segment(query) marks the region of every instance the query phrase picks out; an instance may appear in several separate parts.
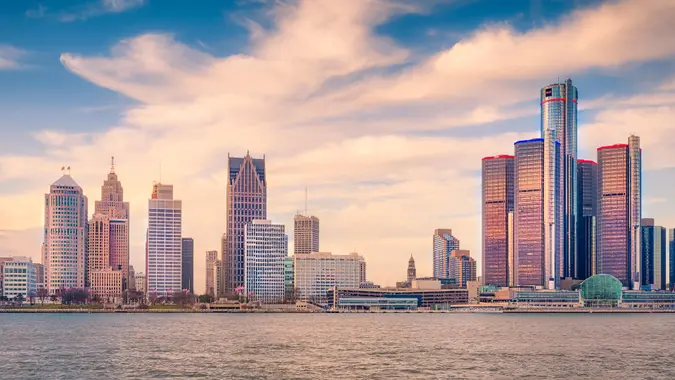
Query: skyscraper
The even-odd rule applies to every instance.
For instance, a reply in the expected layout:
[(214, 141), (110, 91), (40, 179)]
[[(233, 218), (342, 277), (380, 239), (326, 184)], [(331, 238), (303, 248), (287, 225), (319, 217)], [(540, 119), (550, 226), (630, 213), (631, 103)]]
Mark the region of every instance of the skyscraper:
[[(633, 187), (631, 183), (631, 152), (628, 144), (618, 144), (598, 148), (597, 152), (598, 158), (597, 249), (597, 274), (609, 274), (620, 280), (624, 286), (629, 287), (634, 286), (631, 269), (640, 265), (633, 262), (634, 258), (631, 249), (631, 238), (640, 232), (632, 232), (634, 223), (631, 219), (631, 191)], [(638, 220), (637, 225), (641, 225)]]
[(575, 279), (584, 280), (592, 275), (596, 274), (596, 260), (597, 252), (596, 248), (597, 236), (596, 232), (597, 200), (598, 166), (595, 161), (587, 160), (577, 160), (577, 167), (578, 191), (578, 209), (577, 216), (578, 220), (577, 225), (578, 229), (577, 234), (577, 257), (575, 261), (575, 272), (573, 276)]
[(407, 280), (408, 284), (412, 284), (412, 280), (416, 279), (416, 271), (415, 262), (413, 257), (412, 254), (409, 260), (407, 272)]
[(308, 215), (296, 214), (294, 218), (294, 254), (308, 254), (314, 252), (319, 252), (319, 220), (317, 217)]
[(452, 235), (452, 229), (435, 229), (433, 237), (433, 276), (440, 279), (455, 278), (456, 274), (454, 272), (455, 266), (450, 265), (451, 252), (460, 248), (460, 241)]
[(509, 286), (509, 273), (511, 269), (509, 265), (509, 227), (508, 218), (514, 207), (514, 156), (508, 155), (497, 155), (483, 158), (482, 163), (482, 252), (483, 280), (485, 284), (500, 286)]
[(455, 278), (457, 286), (463, 287), (467, 287), (467, 281), (476, 281), (477, 277), (477, 271), (476, 262), (470, 255), (470, 251), (466, 250), (456, 250), (451, 253), (451, 262), (457, 267), (454, 271), (456, 274)]
[(244, 264), (245, 237), (244, 232), (245, 226), (253, 220), (267, 220), (267, 187), (265, 169), (265, 159), (254, 159), (248, 154), (242, 158), (228, 157), (228, 170), (229, 176), (227, 188), (227, 251), (223, 254), (225, 285), (226, 292), (232, 292), (238, 287), (244, 285)]
[(87, 259), (86, 255), (88, 215), (87, 207), (87, 199), (81, 188), (72, 178), (69, 174), (65, 174), (50, 186), (50, 192), (45, 195), (45, 219), (43, 261), (45, 273), (45, 285), (51, 294), (55, 293), (61, 288), (84, 288), (87, 277)]
[(245, 226), (245, 292), (255, 300), (265, 303), (279, 303), (283, 302), (285, 290), (284, 283), (284, 260), (288, 255), (288, 237), (285, 233), (285, 226), (281, 224), (274, 224), (268, 220), (253, 220)]
[(153, 190), (149, 204), (149, 219), (147, 237), (147, 247), (146, 260), (148, 292), (155, 293), (159, 296), (171, 296), (173, 292), (181, 291), (182, 279), (182, 200), (173, 200), (173, 185), (168, 185), (157, 183), (153, 185)]
[[(577, 209), (577, 110), (578, 90), (572, 83), (572, 79), (567, 79), (562, 83), (557, 83), (546, 86), (541, 90), (541, 137), (546, 140), (545, 146), (549, 151), (544, 155), (545, 182), (553, 181), (559, 188), (554, 201), (545, 203), (545, 208), (552, 208), (556, 210), (545, 213), (556, 218), (554, 225), (553, 240), (547, 243), (552, 244), (554, 249), (556, 273), (552, 273), (557, 284), (561, 277), (572, 277), (574, 272), (576, 255)], [(559, 157), (555, 157), (556, 148), (552, 141), (560, 142)], [(547, 229), (552, 226), (548, 222)], [(558, 170), (551, 170), (555, 166)]]
[(95, 202), (95, 209), (94, 213), (99, 213), (107, 216), (111, 219), (129, 219), (129, 202), (124, 202), (123, 191), (122, 185), (115, 172), (114, 157), (111, 157), (111, 168), (101, 188), (101, 200)]
[(666, 290), (670, 279), (669, 272), (670, 263), (668, 259), (669, 248), (666, 238), (666, 229), (660, 226), (655, 225), (654, 219), (650, 218), (643, 218), (641, 221), (641, 229), (640, 233), (641, 241), (641, 285), (645, 286), (649, 286), (653, 289)]
[(629, 202), (629, 223), (631, 230), (629, 241), (629, 250), (631, 257), (631, 271), (634, 287), (639, 284), (641, 276), (640, 259), (640, 225), (642, 217), (642, 179), (641, 170), (642, 172), (641, 157), (642, 150), (640, 147), (640, 140), (638, 136), (630, 135), (628, 139), (629, 167), (629, 191), (630, 195)]
[(206, 251), (205, 260), (205, 292), (215, 298), (217, 295), (215, 291), (216, 287), (216, 281), (214, 277), (214, 266), (218, 258), (218, 251)]
[(190, 293), (194, 294), (194, 240), (191, 238), (182, 238), (182, 242), (181, 255), (182, 259), (181, 261), (182, 265), (181, 266), (182, 280), (181, 282), (183, 291), (184, 290), (188, 289)]
[(668, 235), (667, 262), (667, 277), (666, 275), (667, 283), (667, 289), (672, 291), (675, 285), (675, 229), (668, 229)]
[(515, 175), (514, 196), (514, 280), (515, 286), (545, 286), (548, 278), (546, 265), (549, 261), (546, 257), (546, 239), (544, 207), (544, 139), (520, 140), (514, 144), (515, 155), (514, 170)]

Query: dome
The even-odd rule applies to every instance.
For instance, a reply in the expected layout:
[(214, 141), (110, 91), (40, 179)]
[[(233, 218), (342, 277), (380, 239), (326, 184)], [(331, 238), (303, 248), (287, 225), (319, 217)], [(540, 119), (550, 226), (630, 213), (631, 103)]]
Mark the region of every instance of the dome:
[(604, 306), (614, 306), (620, 301), (622, 294), (622, 283), (616, 278), (607, 274), (600, 274), (589, 277), (581, 285), (581, 297), (584, 301), (585, 304)]

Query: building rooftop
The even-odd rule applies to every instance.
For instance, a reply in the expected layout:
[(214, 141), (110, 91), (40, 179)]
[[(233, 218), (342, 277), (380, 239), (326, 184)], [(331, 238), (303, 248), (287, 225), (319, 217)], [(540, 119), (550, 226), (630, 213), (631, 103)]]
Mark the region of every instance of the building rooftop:
[(70, 187), (79, 187), (79, 186), (70, 175), (66, 174), (65, 174), (55, 182), (51, 185), (53, 186)]

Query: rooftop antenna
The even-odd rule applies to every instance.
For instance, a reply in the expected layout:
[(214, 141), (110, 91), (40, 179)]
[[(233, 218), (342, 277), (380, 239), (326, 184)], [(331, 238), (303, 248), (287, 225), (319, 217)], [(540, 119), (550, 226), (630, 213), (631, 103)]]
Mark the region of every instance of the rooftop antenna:
[(111, 171), (109, 172), (114, 173), (115, 171), (115, 167), (114, 156), (111, 156)]
[(67, 173), (70, 177), (71, 172), (71, 168), (69, 165), (66, 170), (67, 170)]
[(65, 174), (65, 166), (62, 166), (61, 169), (62, 174)]

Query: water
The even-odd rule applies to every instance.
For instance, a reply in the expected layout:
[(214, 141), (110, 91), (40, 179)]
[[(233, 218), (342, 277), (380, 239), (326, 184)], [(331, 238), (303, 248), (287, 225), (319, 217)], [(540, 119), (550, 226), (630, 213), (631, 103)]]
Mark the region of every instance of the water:
[(138, 379), (161, 378), (248, 379), (440, 379), (457, 378), (476, 379), (547, 378), (658, 379), (675, 377), (674, 359), (675, 315), (600, 314), (568, 315), (406, 314), (324, 314), (165, 314), (0, 314), (0, 379)]

